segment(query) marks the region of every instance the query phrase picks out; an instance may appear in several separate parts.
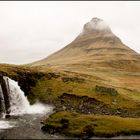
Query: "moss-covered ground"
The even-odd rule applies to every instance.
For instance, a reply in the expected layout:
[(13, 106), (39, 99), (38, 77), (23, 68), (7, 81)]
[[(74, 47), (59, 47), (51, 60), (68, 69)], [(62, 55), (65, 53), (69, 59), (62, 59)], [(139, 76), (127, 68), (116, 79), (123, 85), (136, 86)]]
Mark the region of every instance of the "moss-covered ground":
[(124, 118), (115, 116), (105, 115), (96, 115), (90, 114), (92, 115), (87, 115), (69, 112), (57, 112), (59, 113), (55, 113), (52, 115), (47, 119), (42, 121), (42, 124), (45, 125), (44, 130), (46, 129), (49, 132), (55, 132), (50, 130), (53, 129), (57, 132), (59, 132), (66, 135), (71, 136), (86, 138), (93, 136), (106, 137), (110, 137), (120, 135), (139, 134), (140, 132), (140, 119), (138, 118)]

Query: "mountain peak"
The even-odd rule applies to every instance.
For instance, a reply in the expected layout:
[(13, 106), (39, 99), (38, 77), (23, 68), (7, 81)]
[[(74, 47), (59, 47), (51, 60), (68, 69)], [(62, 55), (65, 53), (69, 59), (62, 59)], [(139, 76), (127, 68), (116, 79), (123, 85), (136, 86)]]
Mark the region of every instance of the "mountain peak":
[(96, 18), (93, 18), (88, 22), (84, 25), (82, 34), (97, 33), (102, 33), (100, 32), (105, 33), (112, 33), (111, 29), (110, 28), (107, 23), (103, 20), (99, 18), (95, 17)]
[(60, 68), (70, 70), (68, 69), (83, 71), (91, 70), (91, 73), (94, 68), (97, 69), (109, 70), (107, 69), (116, 70), (130, 70), (130, 72), (133, 68), (136, 72), (140, 70), (140, 56), (135, 52), (124, 44), (122, 42), (111, 30), (107, 23), (101, 19), (97, 18), (92, 18), (90, 21), (85, 24), (83, 28), (83, 32), (79, 35), (69, 44), (68, 45), (57, 52), (44, 59), (37, 62), (33, 63), (34, 66), (45, 65), (51, 66), (56, 68)]

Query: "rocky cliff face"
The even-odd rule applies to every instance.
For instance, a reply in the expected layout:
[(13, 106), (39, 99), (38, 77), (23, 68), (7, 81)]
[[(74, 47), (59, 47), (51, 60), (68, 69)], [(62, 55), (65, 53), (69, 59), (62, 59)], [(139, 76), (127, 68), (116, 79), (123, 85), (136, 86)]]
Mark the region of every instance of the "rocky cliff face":
[(10, 112), (9, 113), (10, 103), (9, 95), (10, 93), (9, 94), (10, 90), (7, 84), (6, 79), (5, 81), (2, 75), (0, 75), (0, 89), (1, 87), (0, 96), (0, 116), (1, 118), (3, 113), (9, 114)]

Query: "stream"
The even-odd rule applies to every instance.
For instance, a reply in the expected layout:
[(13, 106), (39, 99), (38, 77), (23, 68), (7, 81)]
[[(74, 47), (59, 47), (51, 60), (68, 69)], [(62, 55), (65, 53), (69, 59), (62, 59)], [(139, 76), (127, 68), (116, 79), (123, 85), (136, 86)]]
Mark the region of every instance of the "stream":
[(67, 138), (59, 135), (52, 135), (42, 131), (41, 129), (41, 125), (40, 121), (47, 118), (51, 113), (51, 111), (47, 112), (49, 113), (41, 114), (27, 114), (20, 116), (13, 116), (9, 118), (4, 119), (0, 119), (0, 139), (64, 139)]
[[(45, 114), (27, 114), (20, 116), (13, 116), (10, 118), (4, 119), (0, 119), (0, 139), (73, 139), (75, 138), (71, 138), (57, 134), (49, 134), (41, 130), (41, 126), (40, 121), (47, 118), (51, 113), (49, 112)], [(140, 139), (140, 136), (116, 136), (118, 137), (107, 138), (93, 137), (90, 139)]]

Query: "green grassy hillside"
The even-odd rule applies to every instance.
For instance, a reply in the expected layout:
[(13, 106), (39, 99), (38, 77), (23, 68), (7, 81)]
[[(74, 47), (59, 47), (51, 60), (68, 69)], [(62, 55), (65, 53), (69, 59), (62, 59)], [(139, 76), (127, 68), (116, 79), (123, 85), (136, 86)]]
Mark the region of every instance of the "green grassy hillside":
[(82, 115), (77, 113), (67, 112), (60, 112), (52, 115), (47, 119), (41, 122), (44, 126), (42, 129), (51, 133), (59, 132), (66, 135), (74, 137), (88, 138), (93, 136), (104, 137), (110, 137), (119, 135), (138, 134), (140, 133), (140, 119), (138, 118), (125, 118), (113, 116), (105, 115)]

